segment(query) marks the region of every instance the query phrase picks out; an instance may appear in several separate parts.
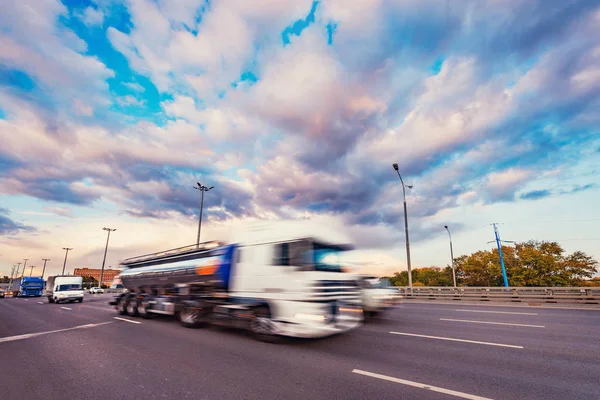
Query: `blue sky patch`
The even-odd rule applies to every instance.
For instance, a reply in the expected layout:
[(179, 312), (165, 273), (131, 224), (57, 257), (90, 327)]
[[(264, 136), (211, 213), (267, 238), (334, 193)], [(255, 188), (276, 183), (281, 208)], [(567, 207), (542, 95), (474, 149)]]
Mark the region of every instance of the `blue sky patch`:
[(300, 36), (303, 30), (307, 28), (310, 24), (314, 23), (315, 19), (315, 13), (318, 7), (319, 1), (313, 1), (310, 12), (308, 14), (305, 19), (298, 20), (291, 25), (284, 29), (281, 35), (284, 46), (290, 44), (290, 35)]

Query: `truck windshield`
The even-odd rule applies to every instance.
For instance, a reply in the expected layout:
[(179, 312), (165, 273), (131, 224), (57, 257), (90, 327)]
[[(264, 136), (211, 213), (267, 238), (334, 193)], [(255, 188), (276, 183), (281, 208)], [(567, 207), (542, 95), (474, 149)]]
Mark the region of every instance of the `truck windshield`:
[(83, 287), (79, 284), (65, 284), (57, 286), (59, 287), (57, 291), (79, 290), (83, 289), (81, 288)]
[(314, 243), (313, 248), (314, 266), (314, 270), (318, 271), (339, 272), (343, 272), (342, 267), (341, 255), (342, 251), (340, 249), (324, 245), (318, 243)]

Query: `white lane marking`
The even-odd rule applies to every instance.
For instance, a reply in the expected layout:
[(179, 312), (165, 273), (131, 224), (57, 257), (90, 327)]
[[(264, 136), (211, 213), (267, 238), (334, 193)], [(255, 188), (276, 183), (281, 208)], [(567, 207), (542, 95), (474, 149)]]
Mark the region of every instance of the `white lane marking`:
[(107, 324), (113, 323), (114, 321), (91, 324), (82, 325), (69, 328), (62, 329), (50, 331), (33, 333), (14, 336), (0, 338), (0, 343), (26, 339), (48, 334), (68, 331), (72, 330), (81, 329), (91, 328)]
[(469, 340), (453, 338), (441, 337), (425, 335), (397, 332), (391, 331), (390, 333), (392, 334), (408, 336), (420, 337), (434, 339), (452, 341), (463, 342), (468, 343), (488, 345), (492, 346), (505, 347), (523, 349), (523, 346), (512, 345), (495, 343)]
[(370, 372), (357, 369), (355, 369), (351, 372), (358, 374), (371, 377), (389, 381), (406, 385), (414, 387), (433, 391), (466, 399), (473, 400), (492, 400), (492, 399), (452, 390), (434, 386), (412, 381), (401, 379), (393, 377)]
[(29, 301), (29, 299), (24, 299), (25, 301)]
[(511, 326), (528, 327), (541, 328), (545, 328), (545, 326), (539, 325), (522, 324), (514, 323), (506, 323), (496, 322), (484, 321), (466, 320), (456, 319), (440, 318), (440, 320), (444, 321), (461, 322), (470, 323), (483, 324), (504, 325)]
[(117, 317), (112, 317), (117, 320), (133, 323), (136, 324), (141, 324), (141, 322), (137, 321), (135, 321), (123, 318)]
[(460, 309), (455, 309), (455, 311), (466, 312), (487, 313), (505, 314), (522, 315), (539, 315), (536, 313), (517, 312), (497, 311), (478, 310)]
[(62, 309), (69, 310), (73, 310), (71, 308), (67, 307), (61, 306)]
[(36, 302), (39, 304), (44, 304), (44, 303), (40, 301), (41, 302)]

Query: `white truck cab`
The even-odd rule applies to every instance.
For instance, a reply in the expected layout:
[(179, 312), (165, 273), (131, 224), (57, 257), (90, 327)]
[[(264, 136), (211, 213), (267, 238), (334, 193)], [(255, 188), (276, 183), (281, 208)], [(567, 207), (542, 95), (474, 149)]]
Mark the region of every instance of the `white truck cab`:
[(59, 276), (52, 276), (48, 278), (46, 286), (46, 294), (50, 303), (69, 302), (77, 301), (81, 303), (83, 300), (84, 295), (83, 284), (83, 278), (80, 276), (63, 275)]

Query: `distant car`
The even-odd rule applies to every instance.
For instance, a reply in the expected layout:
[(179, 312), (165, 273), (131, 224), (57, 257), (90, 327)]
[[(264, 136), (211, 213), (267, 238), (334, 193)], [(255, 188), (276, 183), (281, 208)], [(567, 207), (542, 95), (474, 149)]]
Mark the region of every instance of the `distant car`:
[(362, 295), (363, 310), (365, 317), (374, 317), (381, 312), (392, 307), (396, 304), (400, 302), (399, 300), (397, 291), (386, 278), (379, 278), (372, 276), (362, 276), (360, 283)]
[(0, 289), (0, 298), (5, 298), (5, 291), (2, 289)]
[(94, 288), (90, 288), (90, 294), (104, 294), (104, 289), (100, 287), (92, 287)]

